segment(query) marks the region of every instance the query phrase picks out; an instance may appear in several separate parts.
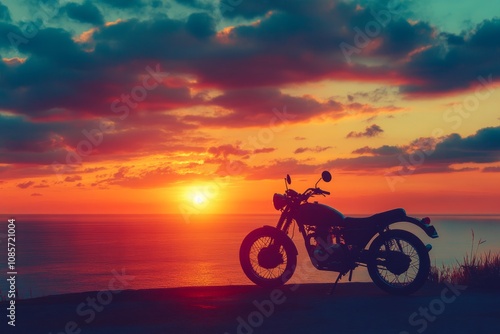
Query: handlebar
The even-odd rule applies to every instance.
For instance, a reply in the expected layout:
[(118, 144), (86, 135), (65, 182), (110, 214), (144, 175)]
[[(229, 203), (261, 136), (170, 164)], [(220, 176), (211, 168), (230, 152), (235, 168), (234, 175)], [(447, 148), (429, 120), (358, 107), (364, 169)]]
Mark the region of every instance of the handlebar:
[(328, 191), (321, 190), (322, 194), (328, 195), (332, 194)]
[(330, 195), (330, 192), (323, 190), (319, 188), (309, 188), (302, 194), (307, 198), (311, 196), (316, 194), (323, 195)]

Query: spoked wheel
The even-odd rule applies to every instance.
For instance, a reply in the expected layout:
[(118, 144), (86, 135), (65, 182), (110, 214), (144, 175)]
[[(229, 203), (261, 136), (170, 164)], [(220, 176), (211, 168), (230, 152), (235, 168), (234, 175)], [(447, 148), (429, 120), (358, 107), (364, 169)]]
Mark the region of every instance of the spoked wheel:
[(370, 258), (368, 265), (368, 271), (371, 278), (376, 285), (382, 289), (392, 294), (401, 295), (411, 294), (421, 288), (427, 279), (430, 271), (430, 259), (427, 249), (420, 239), (411, 233), (403, 230), (392, 230), (378, 236), (373, 242), (369, 248)]
[(297, 263), (297, 252), (295, 246), (291, 240), (284, 232), (272, 227), (264, 227), (255, 230), (248, 234), (243, 241), (240, 250), (240, 261), (243, 271), (250, 280), (259, 286), (272, 288), (281, 286), (287, 282), (293, 274)]

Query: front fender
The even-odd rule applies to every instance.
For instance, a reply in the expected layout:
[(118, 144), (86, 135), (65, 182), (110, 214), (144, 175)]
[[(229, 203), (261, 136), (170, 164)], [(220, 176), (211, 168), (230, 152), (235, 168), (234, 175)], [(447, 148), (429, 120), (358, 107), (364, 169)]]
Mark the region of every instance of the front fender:
[(267, 232), (271, 235), (276, 234), (281, 234), (288, 239), (293, 247), (293, 251), (295, 255), (298, 255), (298, 251), (294, 243), (290, 237), (285, 233), (281, 230), (273, 226), (265, 225), (261, 227), (261, 229)]

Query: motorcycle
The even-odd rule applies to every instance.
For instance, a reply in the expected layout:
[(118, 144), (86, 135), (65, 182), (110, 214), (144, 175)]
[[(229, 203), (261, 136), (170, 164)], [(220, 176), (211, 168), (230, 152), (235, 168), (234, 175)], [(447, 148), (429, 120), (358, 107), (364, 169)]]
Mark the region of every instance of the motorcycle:
[(253, 282), (261, 287), (275, 288), (285, 284), (292, 276), (296, 268), (298, 251), (289, 234), (292, 224), (296, 223), (305, 243), (305, 248), (314, 267), (319, 270), (339, 272), (332, 289), (332, 293), (340, 279), (348, 273), (351, 282), (353, 270), (360, 266), (366, 267), (371, 278), (378, 287), (389, 293), (399, 295), (407, 295), (419, 290), (429, 277), (430, 265), (429, 251), (433, 248), (430, 244), (425, 245), (417, 236), (403, 229), (392, 229), (391, 225), (401, 222), (406, 222), (418, 226), (431, 238), (437, 238), (438, 234), (429, 217), (419, 219), (407, 216), (405, 210), (400, 208), (375, 214), (364, 218), (345, 217), (342, 213), (331, 207), (317, 202), (307, 202), (312, 197), (317, 195), (330, 196), (330, 192), (320, 189), (317, 184), (322, 180), (328, 183), (333, 178), (328, 171), (324, 171), (314, 188), (308, 188), (301, 194), (287, 187), (292, 183), (289, 174), (285, 179), (286, 190), (284, 194), (275, 193), (273, 197), (274, 208), (282, 213), (276, 227), (266, 226), (253, 230), (243, 240), (239, 253), (240, 263), (245, 274)]

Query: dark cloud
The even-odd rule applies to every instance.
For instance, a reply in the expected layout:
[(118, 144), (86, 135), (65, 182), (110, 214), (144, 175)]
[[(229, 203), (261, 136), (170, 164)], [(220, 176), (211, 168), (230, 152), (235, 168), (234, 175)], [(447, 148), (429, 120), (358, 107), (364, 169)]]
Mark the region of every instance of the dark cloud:
[(82, 159), (86, 161), (109, 159), (110, 154), (116, 155), (125, 153), (133, 156), (137, 155), (172, 152), (180, 150), (190, 150), (205, 151), (200, 147), (190, 147), (180, 144), (186, 142), (187, 137), (175, 139), (177, 135), (181, 135), (189, 129), (194, 127), (178, 122), (176, 117), (162, 114), (147, 115), (138, 113), (131, 115), (125, 122), (118, 118), (59, 121), (50, 122), (34, 121), (22, 116), (5, 116), (0, 114), (0, 124), (3, 130), (3, 134), (0, 138), (0, 163), (40, 164), (44, 165), (51, 164), (55, 161), (65, 163), (70, 152), (76, 152), (85, 145), (85, 150), (90, 150), (90, 154), (81, 155)]
[[(497, 77), (498, 61), (490, 56), (495, 54), (496, 42), (486, 43), (487, 39), (497, 35), (498, 20), (486, 21), (467, 34), (463, 45), (449, 45), (445, 38), (429, 33), (433, 30), (423, 23), (411, 25), (394, 18), (379, 34), (385, 44), (364, 51), (367, 57), (383, 55), (387, 60), (385, 65), (367, 67), (360, 63), (348, 64), (338, 45), (343, 42), (353, 42), (356, 34), (354, 27), (361, 27), (374, 20), (370, 8), (356, 9), (354, 4), (319, 1), (303, 4), (295, 1), (289, 4), (264, 4), (270, 8), (280, 8), (265, 17), (257, 24), (235, 26), (215, 37), (214, 20), (207, 13), (195, 13), (182, 20), (172, 19), (160, 14), (145, 20), (132, 19), (105, 26), (90, 33), (84, 43), (74, 39), (68, 31), (52, 28), (40, 29), (28, 43), (20, 43), (18, 49), (27, 58), (25, 62), (0, 62), (0, 108), (32, 117), (50, 119), (72, 118), (109, 112), (112, 100), (127, 94), (140, 83), (137, 79), (145, 74), (147, 66), (161, 65), (161, 69), (173, 78), (196, 78), (178, 86), (168, 86), (165, 79), (162, 86), (149, 92), (144, 102), (138, 107), (144, 110), (170, 110), (203, 104), (203, 96), (192, 95), (190, 86), (222, 89), (229, 95), (238, 88), (246, 87), (256, 90), (278, 85), (315, 81), (324, 79), (381, 81), (398, 83), (405, 82), (401, 89), (406, 95), (447, 91), (467, 87), (476, 82), (478, 75)], [(0, 23), (0, 48), (12, 48), (11, 43), (6, 36), (10, 33), (22, 34), (19, 28), (7, 23)], [(359, 103), (349, 103), (346, 108), (362, 112), (378, 112), (382, 109)], [(91, 22), (99, 21), (98, 14), (83, 16), (86, 11), (78, 11), (79, 18)], [(71, 3), (64, 7), (69, 10), (75, 6), (91, 9), (91, 2)], [(127, 7), (139, 5), (137, 1), (113, 2), (117, 6)], [(373, 93), (373, 99), (381, 99), (384, 93)], [(470, 64), (463, 70), (456, 70), (463, 63)], [(245, 1), (238, 8), (244, 11), (246, 3), (254, 3)], [(400, 41), (409, 35), (408, 42)]]
[(271, 0), (253, 1), (237, 0), (235, 1), (220, 1), (220, 10), (222, 15), (229, 18), (242, 17), (240, 18), (250, 19), (262, 16), (270, 11), (275, 11), (286, 12), (292, 14), (305, 14), (310, 15), (314, 13), (318, 14), (322, 11), (332, 10), (332, 1), (316, 0), (310, 0), (306, 2), (299, 0)]
[[(379, 44), (361, 49), (362, 58), (383, 57), (383, 65), (366, 66), (363, 62), (347, 62), (339, 46), (342, 42), (354, 44), (358, 28), (376, 20), (370, 4), (362, 9), (351, 3), (318, 0), (305, 3), (301, 1), (283, 2), (266, 1), (262, 2), (244, 1), (224, 15), (248, 17), (270, 12), (256, 24), (242, 24), (231, 27), (215, 36), (214, 20), (207, 13), (195, 13), (183, 20), (173, 19), (161, 14), (152, 17), (122, 21), (93, 31), (85, 43), (75, 41), (69, 33), (61, 29), (41, 29), (29, 43), (19, 45), (19, 50), (29, 58), (25, 62), (14, 66), (0, 65), (0, 76), (6, 79), (0, 82), (0, 107), (17, 112), (48, 117), (73, 117), (80, 114), (102, 112), (109, 109), (109, 101), (137, 85), (137, 77), (144, 73), (145, 66), (158, 63), (173, 75), (195, 77), (197, 86), (213, 88), (264, 87), (329, 79), (344, 80), (380, 81), (402, 85), (401, 92), (408, 94), (442, 93), (465, 88), (477, 82), (477, 75), (498, 77), (498, 63), (495, 54), (499, 24), (497, 19), (484, 22), (463, 35), (464, 43), (453, 42), (451, 33), (445, 38), (424, 22), (412, 24), (395, 15), (379, 32)], [(188, 87), (184, 86), (176, 90), (155, 91), (148, 97), (148, 101), (155, 97), (155, 107), (175, 97), (189, 103)], [(108, 4), (124, 8), (132, 8), (145, 5), (140, 1), (119, 2), (107, 0)], [(90, 22), (99, 22), (98, 16), (79, 11), (77, 19)], [(19, 27), (0, 25), (0, 36), (6, 36), (8, 32), (17, 32)], [(10, 47), (9, 41), (3, 38), (0, 47)], [(89, 1), (77, 6), (90, 7)], [(180, 104), (173, 104), (170, 108), (179, 108)], [(469, 64), (460, 70), (462, 64)]]
[(482, 170), (482, 172), (489, 172), (493, 173), (500, 172), (500, 166), (493, 166), (489, 167), (484, 167)]
[(185, 6), (191, 7), (191, 8), (208, 10), (213, 11), (215, 7), (214, 3), (210, 2), (211, 1), (193, 0), (173, 0), (176, 2)]
[(399, 69), (404, 76), (410, 79), (411, 83), (405, 84), (399, 88), (402, 93), (410, 95), (435, 94), (443, 94), (451, 91), (468, 89), (481, 83), (477, 77), (487, 78), (491, 76), (495, 82), (500, 75), (500, 64), (495, 60), (500, 44), (499, 38), (494, 37), (500, 35), (500, 18), (485, 20), (464, 36), (456, 36), (448, 33), (445, 39), (434, 41), (430, 47), (412, 56), (410, 61), (405, 64)]
[[(235, 145), (225, 144), (227, 145), (213, 146), (208, 148), (207, 152), (214, 156), (216, 158), (223, 158), (223, 160), (213, 160), (216, 162), (225, 161), (230, 155), (239, 157), (243, 159), (249, 158), (250, 154), (259, 154), (268, 153), (272, 152), (276, 150), (275, 148), (260, 148), (252, 150), (248, 149), (244, 149), (239, 145), (233, 146)], [(211, 162), (210, 158), (205, 162)]]
[(367, 100), (372, 103), (383, 102), (393, 102), (395, 98), (395, 94), (397, 93), (397, 88), (393, 87), (389, 87), (383, 86), (385, 87), (380, 87), (375, 89), (371, 91), (364, 91), (356, 92), (352, 93), (347, 96), (349, 102), (353, 103), (359, 100)]
[(209, 153), (215, 156), (216, 157), (223, 157), (225, 158), (230, 155), (237, 156), (243, 156), (241, 157), (247, 156), (252, 151), (242, 149), (238, 146), (228, 145), (222, 145), (215, 147), (211, 147), (206, 151)]
[(331, 146), (321, 147), (323, 146), (317, 146), (315, 147), (300, 147), (295, 150), (294, 153), (297, 154), (308, 152), (318, 153), (321, 152), (325, 151), (332, 148)]
[(367, 154), (371, 155), (388, 156), (392, 156), (404, 153), (404, 151), (402, 148), (395, 146), (383, 145), (383, 146), (376, 148), (372, 148), (367, 146), (357, 149), (352, 152), (354, 154), (359, 154), (363, 155)]
[(198, 175), (192, 173), (180, 174), (176, 173), (170, 166), (158, 166), (140, 169), (132, 167), (120, 167), (114, 174), (109, 177), (96, 182), (91, 185), (94, 187), (105, 188), (112, 185), (130, 188), (155, 188), (164, 186), (187, 179), (191, 180)]
[(74, 3), (75, 2), (68, 3), (62, 7), (61, 6), (60, 13), (66, 13), (70, 18), (83, 23), (89, 23), (95, 25), (100, 25), (104, 23), (104, 18), (100, 11), (90, 0), (85, 0), (82, 4)]
[(6, 6), (0, 2), (0, 21), (9, 22), (13, 21), (12, 20), (10, 14), (10, 12), (7, 6)]
[(68, 176), (63, 180), (66, 182), (72, 182), (81, 181), (82, 179), (82, 177), (78, 175), (71, 175), (73, 176)]
[(342, 104), (332, 100), (324, 102), (316, 100), (312, 97), (308, 96), (299, 97), (281, 93), (278, 89), (272, 88), (260, 88), (256, 89), (245, 89), (229, 90), (209, 101), (211, 105), (222, 107), (230, 112), (224, 115), (220, 115), (215, 117), (196, 115), (186, 116), (183, 120), (189, 122), (196, 122), (205, 126), (234, 127), (267, 126), (272, 129), (281, 127), (286, 123), (302, 122), (320, 116), (328, 116), (332, 118), (339, 118), (343, 116), (343, 108)]
[(454, 164), (455, 163), (486, 163), (500, 161), (500, 127), (490, 127), (478, 130), (476, 134), (466, 137), (462, 137), (458, 134), (453, 134), (447, 137), (442, 141), (436, 144), (434, 152), (429, 157), (430, 162)]
[(30, 187), (36, 183), (33, 181), (28, 181), (26, 182), (17, 184), (17, 188), (18, 187), (22, 189), (26, 189)]
[(337, 159), (329, 161), (326, 165), (330, 168), (337, 168), (346, 170), (357, 171), (376, 169), (388, 169), (396, 167), (400, 167), (402, 171), (409, 170), (413, 173), (459, 172), (464, 171), (477, 170), (476, 166), (461, 168), (451, 166), (458, 164), (471, 163), (491, 163), (500, 161), (500, 127), (491, 127), (478, 130), (474, 135), (463, 137), (457, 134), (452, 134), (439, 140), (427, 138), (419, 138), (404, 146), (389, 146), (385, 145), (377, 148), (364, 147), (354, 151), (355, 154), (366, 154), (358, 157)]
[(260, 149), (256, 149), (252, 152), (255, 154), (266, 153), (270, 153), (275, 151), (277, 149), (273, 148), (262, 148)]
[(207, 38), (216, 34), (215, 26), (215, 22), (212, 17), (205, 13), (195, 13), (190, 15), (187, 21), (186, 25), (186, 29), (194, 36), (200, 38)]
[(145, 3), (141, 0), (101, 0), (102, 3), (109, 5), (116, 8), (125, 9), (136, 9), (145, 6)]
[(364, 132), (355, 132), (353, 131), (347, 134), (346, 138), (354, 138), (369, 137), (373, 137), (377, 136), (381, 133), (385, 131), (381, 129), (381, 127), (375, 124), (372, 124), (372, 125), (366, 128)]

